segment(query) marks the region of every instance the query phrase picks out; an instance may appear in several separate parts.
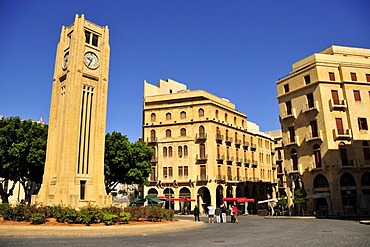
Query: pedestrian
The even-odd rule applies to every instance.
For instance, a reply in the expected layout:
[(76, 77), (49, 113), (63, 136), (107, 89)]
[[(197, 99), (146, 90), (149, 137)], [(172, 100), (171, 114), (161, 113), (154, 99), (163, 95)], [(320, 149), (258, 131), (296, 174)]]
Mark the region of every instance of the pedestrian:
[(237, 216), (239, 212), (238, 207), (234, 205), (232, 208), (232, 211), (234, 219), (234, 223), (238, 223), (238, 221)]
[(211, 204), (207, 207), (208, 211), (208, 223), (213, 223), (214, 217), (214, 213), (215, 209), (214, 208)]
[(216, 223), (221, 223), (221, 211), (220, 207), (217, 207), (215, 211), (216, 221)]
[(225, 206), (222, 206), (221, 209), (222, 223), (226, 223), (226, 210)]
[(200, 221), (200, 217), (199, 216), (200, 212), (198, 207), (196, 205), (194, 208), (194, 213), (195, 221)]

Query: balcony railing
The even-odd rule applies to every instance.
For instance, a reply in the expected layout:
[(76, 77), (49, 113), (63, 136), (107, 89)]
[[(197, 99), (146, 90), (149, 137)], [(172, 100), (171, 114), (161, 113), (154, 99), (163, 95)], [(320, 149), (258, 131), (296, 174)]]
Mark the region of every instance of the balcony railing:
[(226, 145), (231, 145), (231, 144), (233, 140), (233, 138), (231, 137), (226, 137), (225, 140)]
[(314, 101), (313, 104), (309, 105), (311, 104), (305, 104), (303, 107), (303, 108), (302, 112), (306, 113), (316, 111), (316, 112), (320, 111), (318, 109), (318, 101)]
[(197, 175), (197, 180), (195, 181), (202, 181), (200, 182), (208, 181), (208, 175)]
[(348, 160), (342, 160), (342, 167), (354, 167), (356, 164), (356, 160), (352, 160), (346, 159)]
[(333, 129), (333, 136), (335, 141), (338, 140), (351, 140), (352, 138), (352, 133), (351, 129)]
[(243, 162), (243, 158), (240, 158), (236, 157), (236, 165), (242, 166), (241, 165)]
[(229, 162), (233, 162), (234, 160), (234, 158), (230, 156), (226, 156), (226, 161)]
[(198, 133), (200, 134), (196, 134), (195, 139), (196, 142), (203, 142), (207, 140), (207, 133)]
[(257, 168), (258, 166), (258, 161), (252, 161), (251, 165), (253, 169), (254, 168)]
[(223, 135), (217, 134), (216, 133), (216, 137), (214, 138), (216, 138), (216, 142), (218, 143), (222, 143), (223, 139)]
[(322, 131), (320, 131), (322, 130), (318, 131), (315, 133), (310, 132), (306, 134), (306, 140), (308, 141), (321, 140), (322, 142)]
[(206, 154), (202, 155), (198, 155), (197, 153), (196, 158), (196, 162), (206, 162), (208, 159), (208, 155)]
[(221, 181), (225, 181), (226, 180), (226, 176), (224, 175), (217, 175), (217, 180)]
[(156, 157), (152, 157), (151, 162), (153, 164), (159, 163), (158, 162), (158, 158)]
[(217, 154), (216, 159), (218, 161), (223, 161), (225, 158), (225, 156), (223, 155)]
[(252, 143), (250, 146), (251, 150), (252, 151), (256, 151), (257, 147), (257, 145)]
[(294, 139), (289, 138), (285, 138), (284, 144), (286, 145), (284, 146), (295, 145), (299, 146), (300, 142), (299, 144), (299, 136), (294, 136)]
[(153, 145), (157, 144), (158, 140), (157, 137), (148, 137), (147, 140), (147, 144), (149, 145)]
[(243, 149), (248, 150), (249, 144), (249, 142), (247, 142), (243, 141)]
[(235, 146), (238, 148), (240, 148), (241, 144), (241, 140), (237, 139), (235, 139)]
[(341, 100), (335, 101), (332, 99), (330, 99), (329, 102), (329, 106), (331, 111), (335, 110), (339, 110), (342, 111), (346, 109), (347, 108), (347, 104), (346, 100)]
[(289, 111), (285, 111), (281, 114), (281, 118), (282, 120), (286, 120), (291, 118), (295, 119), (296, 117), (296, 112), (294, 108), (293, 108)]

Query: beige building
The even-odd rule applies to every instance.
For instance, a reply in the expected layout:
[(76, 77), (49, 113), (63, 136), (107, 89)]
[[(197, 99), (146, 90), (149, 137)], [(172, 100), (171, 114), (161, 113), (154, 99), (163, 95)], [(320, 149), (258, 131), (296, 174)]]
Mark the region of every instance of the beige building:
[(324, 213), (332, 211), (339, 213), (346, 211), (355, 212), (361, 210), (370, 209), (370, 135), (368, 123), (370, 119), (370, 50), (366, 49), (337, 46), (333, 46), (307, 57), (293, 64), (292, 72), (276, 82), (280, 113), (284, 153), (283, 172), (286, 176), (287, 186), (287, 194), (290, 199), (289, 203), (292, 205), (295, 191), (299, 188), (305, 191), (308, 199), (306, 211)]
[[(182, 204), (176, 202), (185, 197), (192, 199), (191, 209), (197, 204), (201, 209), (210, 204), (217, 206), (221, 205), (223, 197), (245, 197), (260, 200), (275, 197), (277, 181), (276, 169), (274, 155), (274, 140), (269, 136), (261, 132), (256, 124), (247, 121), (247, 116), (243, 113), (236, 110), (235, 105), (228, 100), (216, 96), (201, 90), (188, 90), (184, 84), (169, 79), (166, 81), (160, 80), (157, 86), (144, 82), (143, 127), (143, 136), (148, 146), (152, 148), (154, 152), (152, 163), (153, 172), (150, 178), (150, 185), (144, 187), (144, 194), (170, 198), (171, 203), (165, 205), (179, 211)], [(252, 209), (256, 206), (250, 204), (248, 208)]]
[(85, 20), (84, 15), (76, 16), (75, 21), (71, 26), (62, 28), (60, 39), (57, 49), (56, 60), (53, 82), (49, 124), (45, 170), (42, 185), (38, 195), (32, 197), (32, 201), (46, 205), (60, 204), (75, 207), (82, 207), (89, 203), (101, 206), (111, 204), (111, 196), (106, 195), (104, 181), (104, 153), (108, 81), (109, 59), (110, 54), (109, 39), (109, 27), (102, 27)]

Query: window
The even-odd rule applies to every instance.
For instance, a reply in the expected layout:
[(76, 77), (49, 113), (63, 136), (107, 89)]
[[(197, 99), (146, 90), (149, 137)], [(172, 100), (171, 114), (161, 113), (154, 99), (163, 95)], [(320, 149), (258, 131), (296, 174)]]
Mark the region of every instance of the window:
[(163, 157), (167, 157), (168, 156), (168, 152), (167, 149), (168, 151), (167, 147), (163, 147)]
[(331, 91), (333, 102), (335, 105), (339, 105), (339, 98), (338, 91), (336, 90), (331, 90)]
[(353, 81), (357, 81), (357, 77), (356, 73), (351, 72), (350, 74), (351, 76), (351, 80)]
[(171, 157), (173, 156), (173, 150), (171, 146), (168, 148), (168, 156)]
[(219, 113), (217, 109), (215, 112), (215, 118), (218, 119), (218, 113)]
[(167, 137), (171, 137), (171, 130), (169, 129), (167, 129), (165, 133), (166, 138)]
[(180, 118), (183, 119), (187, 118), (186, 117), (186, 112), (184, 111), (183, 110), (180, 114)]
[(234, 117), (234, 124), (236, 127), (237, 123), (237, 119), (238, 118)]
[(166, 113), (166, 120), (171, 120), (171, 116), (172, 118), (171, 114), (172, 113)]
[(184, 153), (184, 157), (187, 157), (188, 155), (188, 146), (186, 145), (184, 145), (183, 149)]
[(227, 122), (227, 117), (228, 117), (227, 113), (225, 113), (225, 122)]
[(291, 101), (288, 101), (284, 104), (286, 104), (286, 113), (287, 115), (291, 115), (292, 113), (292, 106)]
[(205, 128), (203, 126), (199, 126), (199, 131), (198, 129), (199, 133), (199, 137), (201, 138), (205, 138), (206, 137), (205, 132)]
[(316, 176), (314, 180), (314, 188), (325, 188), (329, 187), (329, 185), (328, 181), (324, 175), (320, 174)]
[(200, 144), (199, 149), (200, 154), (200, 158), (202, 158), (202, 159), (206, 157), (205, 150), (205, 145), (204, 144)]
[(311, 75), (306, 75), (305, 77), (304, 75), (304, 80), (306, 85), (310, 84), (311, 83), (310, 76)]
[(150, 135), (150, 137), (151, 141), (155, 141), (156, 137), (156, 134), (155, 130), (151, 130)]
[(315, 144), (313, 148), (315, 162), (316, 168), (321, 168), (322, 166), (321, 157), (320, 146), (317, 144)]
[(353, 90), (354, 96), (354, 98), (356, 102), (360, 102), (361, 101), (361, 97), (360, 92), (359, 90)]
[(347, 152), (345, 143), (341, 142), (339, 145), (339, 149), (342, 165), (343, 166), (348, 166), (349, 164), (347, 156)]
[(289, 135), (289, 139), (290, 143), (294, 143), (295, 141), (295, 134), (294, 127), (292, 126), (288, 128)]
[(171, 167), (163, 167), (163, 177), (165, 178), (169, 177), (173, 177), (173, 168)]
[(86, 30), (85, 31), (85, 42), (88, 44), (90, 44), (96, 47), (98, 47), (98, 35)]
[(307, 99), (308, 109), (309, 107), (309, 109), (314, 107), (314, 102), (313, 93), (308, 94), (306, 95)]
[(181, 128), (180, 131), (180, 136), (186, 136), (186, 129), (185, 128)]
[(297, 152), (294, 148), (291, 152), (292, 165), (292, 169), (293, 171), (297, 171), (298, 169), (298, 161)]
[(86, 181), (84, 180), (80, 180), (80, 200), (85, 200), (86, 185)]
[(335, 76), (334, 72), (329, 72), (329, 80), (331, 81), (335, 81)]
[(204, 115), (204, 111), (201, 107), (198, 111), (198, 115), (199, 117), (203, 117)]
[(244, 128), (244, 120), (242, 120), (242, 128)]
[(289, 84), (285, 84), (283, 87), (284, 87), (284, 92), (287, 93), (290, 91), (289, 86)]
[(366, 74), (366, 81), (369, 82), (370, 82), (370, 74)]
[(317, 121), (315, 120), (311, 121), (310, 122), (311, 130), (311, 134), (313, 138), (319, 137), (318, 136), (318, 132)]
[(157, 114), (153, 113), (151, 115), (151, 122), (155, 122), (156, 120), (156, 115)]
[(358, 118), (358, 122), (359, 130), (368, 130), (367, 121), (367, 119), (365, 118)]
[(344, 130), (342, 120), (341, 118), (336, 118), (336, 123), (337, 131), (339, 135), (343, 135), (344, 134)]
[(179, 166), (178, 169), (178, 176), (181, 177), (188, 177), (188, 166)]
[(363, 152), (364, 160), (367, 161), (368, 164), (370, 160), (370, 149), (369, 145), (367, 141), (364, 141), (362, 144), (363, 148)]
[(183, 155), (183, 150), (182, 146), (178, 146), (178, 156), (181, 158)]

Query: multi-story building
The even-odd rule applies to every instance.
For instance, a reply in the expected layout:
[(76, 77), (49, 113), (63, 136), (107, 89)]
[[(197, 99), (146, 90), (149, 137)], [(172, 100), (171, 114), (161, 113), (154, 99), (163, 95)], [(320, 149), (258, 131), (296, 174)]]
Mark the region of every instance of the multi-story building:
[(143, 138), (154, 151), (152, 163), (153, 172), (150, 177), (150, 185), (144, 187), (144, 194), (166, 197), (170, 202), (166, 206), (179, 210), (182, 203), (174, 203), (185, 197), (201, 208), (211, 204), (215, 206), (222, 204), (222, 198), (229, 197), (245, 197), (260, 200), (275, 197), (276, 173), (274, 155), (274, 139), (258, 130), (258, 126), (247, 121), (247, 115), (236, 110), (234, 103), (201, 90), (187, 90), (186, 85), (170, 80), (165, 81), (161, 80), (157, 86), (144, 82), (143, 127)]
[(284, 154), (283, 168), (288, 187), (287, 194), (291, 206), (295, 198), (294, 194), (299, 188), (307, 194), (307, 210), (313, 212), (332, 210), (339, 212), (346, 211), (355, 211), (361, 209), (370, 209), (370, 134), (367, 121), (370, 120), (370, 50), (366, 49), (337, 46), (332, 46), (320, 52), (307, 57), (293, 64), (293, 70), (286, 76), (278, 80), (276, 84), (280, 111)]

